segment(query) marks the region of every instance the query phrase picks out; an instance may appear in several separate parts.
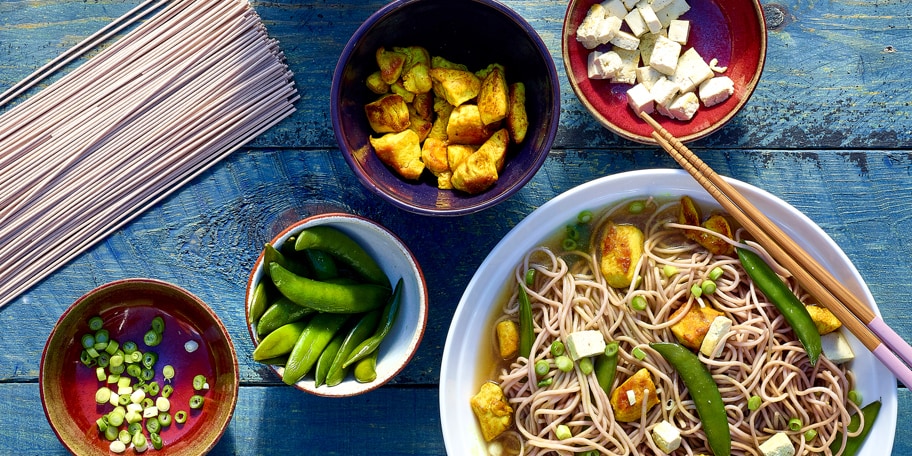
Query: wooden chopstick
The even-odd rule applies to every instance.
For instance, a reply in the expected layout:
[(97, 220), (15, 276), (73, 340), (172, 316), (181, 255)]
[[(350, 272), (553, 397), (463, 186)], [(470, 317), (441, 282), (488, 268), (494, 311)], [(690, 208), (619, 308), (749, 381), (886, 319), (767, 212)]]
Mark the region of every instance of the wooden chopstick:
[(904, 385), (912, 387), (912, 347), (868, 307), (834, 277), (808, 253), (726, 181), (648, 114), (642, 112), (641, 117), (653, 127), (652, 137), (740, 224), (765, 248), (772, 258), (794, 275), (802, 286), (837, 317)]

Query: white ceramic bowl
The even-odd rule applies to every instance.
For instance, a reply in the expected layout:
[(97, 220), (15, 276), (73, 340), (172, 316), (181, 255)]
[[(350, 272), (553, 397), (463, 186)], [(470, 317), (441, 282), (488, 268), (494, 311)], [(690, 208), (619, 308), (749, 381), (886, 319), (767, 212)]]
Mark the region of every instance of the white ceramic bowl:
[[(359, 383), (350, 375), (339, 385), (315, 387), (312, 373), (294, 385), (298, 389), (321, 396), (342, 397), (358, 395), (372, 390), (384, 384), (396, 376), (407, 364), (417, 350), (425, 330), (427, 318), (428, 296), (424, 275), (415, 257), (404, 243), (394, 234), (380, 224), (359, 216), (341, 213), (329, 213), (309, 217), (290, 226), (272, 240), (272, 245), (278, 249), (292, 236), (306, 228), (321, 225), (329, 225), (343, 232), (357, 242), (373, 257), (389, 278), (393, 286), (401, 276), (404, 282), (403, 295), (394, 326), (382, 342), (376, 368), (378, 378), (368, 383)], [(263, 278), (263, 257), (262, 252), (251, 273), (248, 283), (245, 304), (245, 314), (249, 315), (254, 288)], [(259, 342), (254, 325), (247, 327), (255, 346)], [(280, 377), (284, 371), (283, 367), (271, 366)]]
[[(618, 174), (592, 181), (565, 192), (534, 211), (508, 233), (494, 248), (469, 283), (451, 322), (442, 358), (439, 395), (442, 431), (448, 455), (486, 455), (486, 447), (480, 433), (480, 429), (469, 405), (469, 399), (478, 390), (480, 341), (484, 341), (494, 306), (503, 296), (503, 284), (508, 282), (515, 266), (527, 251), (549, 239), (584, 209), (594, 210), (622, 200), (644, 195), (667, 196), (689, 195), (698, 201), (714, 204), (712, 198), (683, 170), (645, 170)], [(744, 183), (729, 179), (732, 184), (774, 221), (778, 222), (785, 232), (798, 241), (854, 293), (878, 313), (874, 300), (859, 273), (836, 243), (811, 220), (789, 204), (762, 190)], [(897, 417), (897, 386), (895, 377), (855, 338), (847, 334), (856, 355), (853, 366), (859, 390), (866, 401), (880, 398), (883, 405), (874, 427), (859, 455), (879, 456), (892, 447)]]

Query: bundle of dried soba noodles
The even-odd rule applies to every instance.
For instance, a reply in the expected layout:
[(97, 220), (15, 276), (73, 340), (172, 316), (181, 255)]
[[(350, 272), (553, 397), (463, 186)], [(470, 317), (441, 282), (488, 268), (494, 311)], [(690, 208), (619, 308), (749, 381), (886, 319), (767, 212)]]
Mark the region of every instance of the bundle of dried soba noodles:
[(0, 116), (0, 306), (5, 305), (72, 258), (81, 253), (172, 192), (294, 111), (293, 104), (299, 97), (281, 51), (246, 0), (159, 0), (150, 16), (85, 63)]

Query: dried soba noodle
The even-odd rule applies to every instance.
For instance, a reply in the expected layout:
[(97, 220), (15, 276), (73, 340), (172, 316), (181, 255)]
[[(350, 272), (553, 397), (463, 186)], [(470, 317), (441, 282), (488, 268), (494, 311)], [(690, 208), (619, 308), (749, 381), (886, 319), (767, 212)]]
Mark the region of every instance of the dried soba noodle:
[[(22, 292), (290, 114), (299, 97), (277, 41), (270, 39), (261, 21), (246, 0), (176, 0), (144, 3), (157, 12), (86, 62), (0, 116), (0, 306), (5, 305)], [(107, 36), (130, 22), (126, 21), (97, 37)], [(136, 7), (133, 14), (146, 15)]]
[[(655, 341), (676, 341), (669, 318), (678, 306), (710, 305), (728, 315), (735, 323), (722, 341), (724, 348), (713, 360), (702, 355), (721, 391), (732, 431), (732, 454), (760, 454), (757, 446), (778, 431), (787, 431), (798, 454), (830, 454), (828, 446), (858, 407), (846, 399), (854, 376), (822, 356), (814, 368), (782, 315), (756, 291), (738, 264), (737, 258), (714, 256), (682, 236), (680, 226), (665, 222), (673, 220), (676, 202), (659, 209), (645, 225), (646, 253), (637, 270), (643, 280), (640, 286), (619, 290), (607, 286), (598, 268), (594, 251), (557, 255), (544, 246), (529, 252), (515, 270), (515, 283), (524, 283), (526, 270), (533, 268), (537, 271), (534, 286), (526, 288), (531, 299), (536, 333), (532, 361), (518, 360), (502, 371), (499, 381), (515, 412), (516, 427), (527, 455), (560, 454), (597, 450), (603, 455), (662, 454), (652, 441), (651, 428), (664, 418), (682, 431), (683, 444), (675, 454), (710, 454), (693, 403), (675, 370), (647, 345)], [(540, 359), (552, 359), (548, 349), (555, 339), (566, 341), (568, 333), (597, 328), (607, 340), (620, 342), (618, 370), (615, 387), (643, 367), (649, 370), (655, 381), (660, 400), (642, 419), (628, 424), (615, 421), (609, 399), (592, 375), (584, 376), (578, 367), (566, 374), (552, 368), (553, 384), (539, 389), (533, 364)], [(696, 300), (690, 292), (692, 284), (699, 283), (717, 266), (724, 271), (715, 293)], [(504, 306), (504, 318), (517, 319), (518, 300), (516, 291)], [(645, 311), (632, 311), (629, 301), (640, 294), (650, 303)], [(571, 427), (573, 438), (557, 440), (554, 429), (562, 423)], [(761, 408), (749, 412), (746, 401), (756, 394), (762, 398)], [(799, 432), (788, 431), (787, 421), (797, 416), (804, 425)], [(818, 432), (814, 440), (806, 443), (802, 435), (811, 428)], [(667, 278), (663, 273), (663, 266), (672, 265), (678, 272)], [(631, 354), (636, 346), (647, 355), (642, 361)]]

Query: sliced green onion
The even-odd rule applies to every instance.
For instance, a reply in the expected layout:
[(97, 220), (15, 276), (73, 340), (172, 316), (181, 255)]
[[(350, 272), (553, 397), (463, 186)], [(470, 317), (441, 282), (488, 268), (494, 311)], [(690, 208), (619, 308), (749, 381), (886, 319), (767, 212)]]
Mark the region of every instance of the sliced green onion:
[(631, 300), (630, 304), (632, 309), (636, 311), (642, 311), (646, 309), (648, 304), (646, 298), (641, 295), (635, 295)]
[(592, 359), (589, 357), (585, 357), (580, 359), (578, 363), (581, 371), (584, 375), (588, 375), (592, 373), (594, 369), (594, 365)]
[(126, 369), (127, 374), (135, 378), (139, 378), (141, 374), (142, 370), (140, 366), (136, 364), (130, 364)]
[(193, 378), (193, 382), (192, 382), (194, 390), (199, 391), (203, 389), (205, 387), (206, 383), (206, 377), (202, 375), (197, 375)]
[(556, 427), (555, 431), (555, 435), (559, 440), (563, 440), (568, 439), (572, 437), (572, 433), (568, 426), (561, 424)]
[(81, 344), (84, 349), (94, 348), (95, 340), (93, 335), (91, 334), (84, 334), (81, 339)]
[(708, 274), (708, 278), (711, 280), (715, 281), (719, 279), (723, 274), (724, 272), (722, 268), (720, 267), (714, 267)]
[(134, 436), (138, 434), (142, 434), (142, 424), (139, 422), (133, 422), (135, 423), (130, 423), (127, 428), (127, 430), (131, 436)]
[(153, 381), (148, 384), (148, 393), (153, 396), (157, 396), (158, 395), (160, 391), (160, 387), (158, 383), (159, 382)]
[(155, 330), (149, 330), (144, 334), (143, 340), (146, 345), (150, 347), (154, 347), (158, 345), (162, 340), (162, 334), (154, 331)]
[(130, 354), (137, 350), (137, 346), (135, 342), (129, 341), (127, 341), (123, 343), (122, 348), (125, 354)]
[(810, 442), (814, 440), (817, 436), (818, 432), (814, 429), (808, 429), (804, 434), (804, 438), (806, 442)]
[(565, 347), (563, 343), (559, 340), (552, 341), (550, 348), (550, 353), (555, 357), (563, 355), (565, 352)]
[(174, 377), (175, 373), (173, 366), (169, 365), (165, 365), (162, 371), (163, 376), (166, 381), (169, 381)]
[(110, 356), (105, 352), (101, 352), (97, 358), (97, 363), (100, 368), (104, 368), (108, 367)]
[(96, 420), (96, 425), (100, 433), (101, 432), (105, 432), (108, 427), (108, 422), (107, 422), (105, 417), (101, 417)]
[(96, 370), (96, 377), (98, 381), (105, 381), (107, 376), (106, 377), (105, 369), (102, 367), (97, 367)]
[(803, 426), (802, 421), (801, 419), (796, 417), (797, 418), (791, 418), (788, 422), (788, 426), (790, 430), (796, 432), (800, 430)]
[(163, 427), (169, 427), (172, 422), (172, 416), (167, 412), (161, 412), (158, 417), (158, 420), (162, 426)]
[(638, 214), (642, 213), (646, 206), (645, 202), (641, 201), (632, 201), (628, 206), (628, 212), (632, 214)]
[(674, 266), (670, 265), (666, 265), (664, 266), (663, 267), (663, 274), (667, 277), (671, 277), (678, 273), (678, 268)]
[(133, 446), (135, 447), (138, 452), (140, 448), (144, 448), (146, 446), (147, 442), (146, 438), (142, 432), (137, 432), (133, 434), (132, 441)]
[(704, 280), (700, 286), (702, 294), (709, 295), (714, 294), (717, 288), (716, 283), (710, 280)]
[(150, 442), (151, 442), (154, 449), (159, 450), (163, 447), (163, 442), (158, 432), (153, 432), (149, 431), (151, 432), (149, 438)]
[(196, 341), (192, 340), (188, 340), (184, 345), (185, 351), (189, 353), (195, 352), (198, 348), (199, 344)]
[(537, 384), (538, 388), (543, 388), (549, 386), (553, 383), (554, 378), (552, 377), (548, 377), (548, 378), (540, 380)]
[(762, 400), (760, 396), (754, 395), (748, 400), (748, 408), (750, 411), (754, 411), (758, 410), (762, 402)]
[(565, 228), (566, 239), (571, 239), (575, 241), (578, 241), (580, 237), (580, 233), (576, 226), (572, 225), (567, 225)]
[(636, 358), (641, 361), (646, 358), (646, 353), (639, 347), (635, 347), (632, 351), (632, 355)]
[(562, 355), (555, 358), (555, 363), (558, 369), (563, 372), (569, 372), (573, 370), (573, 362), (569, 356)]
[(109, 426), (105, 431), (104, 436), (105, 434), (105, 439), (109, 441), (115, 441), (118, 437), (119, 431), (117, 427), (115, 426)]
[(170, 402), (168, 398), (162, 397), (158, 397), (155, 401), (155, 405), (157, 409), (161, 412), (166, 412), (170, 410)]
[(148, 368), (146, 369), (142, 369), (141, 371), (140, 378), (144, 381), (149, 381), (153, 379), (155, 374), (154, 370)]
[(174, 417), (174, 421), (179, 424), (181, 424), (185, 422), (187, 418), (187, 412), (183, 410), (177, 411)]
[(189, 405), (191, 409), (198, 409), (202, 407), (204, 402), (204, 400), (203, 396), (199, 395), (192, 395), (189, 401)]
[(143, 358), (143, 353), (137, 350), (130, 353), (127, 362), (132, 363), (139, 363)]
[(611, 357), (615, 356), (618, 352), (619, 348), (619, 344), (616, 342), (612, 342), (614, 343), (608, 343), (606, 346), (605, 351), (605, 355)]
[(158, 355), (154, 352), (144, 352), (142, 359), (142, 363), (145, 367), (150, 369), (154, 366), (158, 359)]
[(95, 364), (95, 360), (88, 354), (87, 350), (82, 350), (80, 356), (80, 362), (84, 365), (88, 367), (90, 367)]
[(538, 377), (542, 377), (546, 375), (550, 370), (550, 366), (548, 362), (544, 360), (540, 360), (535, 363), (534, 368), (535, 372)]
[(702, 289), (699, 285), (695, 284), (691, 287), (691, 292), (694, 297), (697, 298), (701, 297), (703, 291)]
[(127, 429), (123, 429), (119, 432), (118, 436), (118, 440), (123, 443), (125, 444), (129, 444), (132, 439), (132, 436)]
[(99, 316), (94, 316), (89, 319), (87, 323), (90, 330), (95, 331), (100, 330), (103, 326), (103, 321), (101, 317)]
[(104, 345), (103, 349), (107, 347), (108, 342), (110, 339), (110, 335), (108, 330), (104, 329), (99, 329), (95, 334), (94, 339), (95, 337), (95, 344), (103, 343)]
[(97, 404), (104, 404), (110, 401), (111, 394), (111, 390), (106, 387), (100, 387), (96, 392), (95, 399)]
[(594, 216), (593, 212), (589, 210), (582, 210), (577, 216), (577, 221), (582, 224), (587, 224), (591, 222)]
[(171, 384), (167, 384), (162, 388), (161, 392), (161, 396), (165, 398), (169, 398), (173, 391), (173, 388)]
[[(110, 451), (117, 454), (122, 453), (126, 451), (126, 445), (123, 441), (115, 440), (110, 443), (109, 448)], [(108, 440), (113, 440), (112, 438)]]
[(165, 328), (165, 324), (163, 319), (160, 315), (153, 318), (151, 325), (151, 329), (157, 333), (162, 334)]
[(562, 248), (567, 251), (572, 251), (577, 249), (578, 245), (576, 241), (572, 239), (568, 238), (565, 238), (562, 243)]
[(114, 355), (118, 352), (119, 348), (119, 343), (115, 340), (111, 339), (108, 343), (106, 348), (103, 350), (106, 352), (110, 355)]

